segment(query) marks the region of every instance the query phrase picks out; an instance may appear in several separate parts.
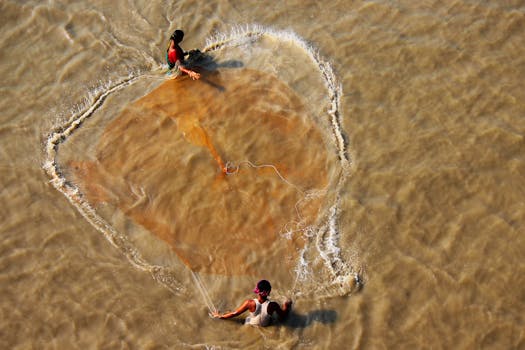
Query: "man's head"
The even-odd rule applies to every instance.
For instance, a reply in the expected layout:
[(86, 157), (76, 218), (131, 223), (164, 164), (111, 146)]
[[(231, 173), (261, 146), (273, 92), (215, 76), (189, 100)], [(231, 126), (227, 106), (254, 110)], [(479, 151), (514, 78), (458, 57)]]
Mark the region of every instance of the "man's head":
[(271, 290), (271, 285), (269, 281), (265, 280), (262, 280), (258, 282), (255, 289), (254, 288), (254, 293), (255, 293), (262, 296), (267, 296), (270, 294)]
[(184, 34), (185, 33), (181, 30), (177, 29), (178, 30), (175, 30), (170, 38), (171, 39), (175, 41), (175, 43), (179, 43), (183, 40)]

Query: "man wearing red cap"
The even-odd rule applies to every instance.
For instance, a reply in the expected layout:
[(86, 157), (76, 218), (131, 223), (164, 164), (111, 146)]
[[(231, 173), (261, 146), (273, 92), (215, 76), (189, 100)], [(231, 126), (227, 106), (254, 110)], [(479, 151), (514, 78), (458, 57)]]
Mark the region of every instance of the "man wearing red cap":
[(222, 319), (227, 319), (235, 317), (243, 313), (248, 310), (250, 311), (250, 315), (246, 318), (245, 323), (246, 324), (265, 327), (271, 324), (273, 315), (277, 314), (279, 320), (283, 320), (289, 313), (291, 309), (292, 302), (288, 300), (283, 304), (283, 308), (276, 302), (270, 301), (268, 297), (271, 291), (271, 284), (266, 280), (262, 280), (258, 282), (253, 292), (257, 294), (257, 298), (246, 300), (237, 310), (223, 314), (216, 312), (212, 313), (214, 317)]

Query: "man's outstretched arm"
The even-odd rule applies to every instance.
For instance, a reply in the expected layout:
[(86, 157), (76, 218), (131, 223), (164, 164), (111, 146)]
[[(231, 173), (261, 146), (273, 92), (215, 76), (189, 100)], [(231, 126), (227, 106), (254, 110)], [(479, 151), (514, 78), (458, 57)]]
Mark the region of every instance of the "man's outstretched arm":
[(211, 313), (215, 318), (226, 319), (232, 318), (237, 316), (243, 313), (248, 310), (249, 310), (251, 302), (254, 302), (251, 300), (246, 300), (241, 306), (234, 311), (232, 312), (228, 312), (224, 314), (221, 314), (218, 312)]

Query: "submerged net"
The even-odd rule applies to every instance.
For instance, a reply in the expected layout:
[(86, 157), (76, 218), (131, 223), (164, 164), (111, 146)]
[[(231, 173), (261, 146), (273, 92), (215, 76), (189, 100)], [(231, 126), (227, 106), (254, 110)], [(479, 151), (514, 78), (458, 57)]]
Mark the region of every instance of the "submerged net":
[[(133, 76), (101, 92), (87, 109), (74, 115), (50, 134), (46, 148), (47, 157), (44, 167), (55, 187), (67, 197), (77, 210), (138, 268), (150, 272), (155, 280), (177, 293), (184, 292), (183, 282), (189, 272), (210, 311), (216, 311), (200, 274), (236, 275), (241, 274), (261, 274), (257, 266), (263, 266), (266, 274), (271, 263), (263, 252), (259, 257), (236, 243), (250, 238), (252, 233), (263, 233), (250, 244), (268, 247), (271, 256), (290, 257), (283, 267), (294, 273), (289, 289), (295, 294), (324, 290), (329, 295), (347, 294), (355, 287), (356, 262), (348, 263), (340, 247), (338, 221), (339, 196), (348, 174), (350, 162), (342, 129), (339, 107), (341, 88), (331, 67), (311, 45), (291, 31), (277, 31), (258, 26), (234, 29), (230, 34), (218, 34), (209, 40), (203, 52), (219, 57), (218, 73), (203, 75), (205, 83), (199, 89), (183, 80), (165, 82), (160, 87), (123, 110), (118, 117), (108, 120), (91, 155), (79, 160), (58, 149), (63, 142), (74, 142), (73, 133), (93, 117), (109, 97), (146, 78), (142, 76)], [(303, 51), (302, 62), (318, 69), (317, 79), (325, 85), (326, 93), (313, 94), (301, 80), (312, 78), (284, 72), (278, 79), (264, 68), (267, 63), (267, 45), (287, 45), (293, 56)], [(156, 258), (158, 242), (149, 238), (149, 232), (170, 246), (183, 266), (189, 267), (185, 273), (176, 262)], [(256, 97), (268, 93), (273, 107), (268, 109), (268, 100), (226, 104), (212, 103), (200, 106), (198, 100), (217, 102), (222, 97), (231, 100), (239, 95)], [(198, 216), (204, 194), (217, 213), (206, 223), (209, 214)], [(321, 263), (329, 273), (318, 279), (311, 273)], [(299, 140), (292, 145), (285, 135), (291, 135), (311, 141), (308, 148)], [(290, 276), (279, 271), (283, 266), (278, 264), (269, 270), (285, 279)], [(171, 93), (184, 100), (186, 104), (173, 104)], [(229, 63), (231, 57), (242, 60), (244, 67)], [(246, 114), (258, 117), (253, 119), (227, 117)], [(269, 207), (268, 198), (276, 199), (279, 205)], [(111, 210), (98, 206), (100, 202), (111, 203)], [(196, 175), (197, 189), (188, 189)], [(192, 210), (184, 210), (176, 203), (181, 201)], [(200, 232), (207, 232), (205, 244), (199, 236)], [(296, 97), (297, 93), (309, 95), (306, 100)], [(243, 215), (229, 219), (231, 211)], [(130, 220), (140, 228), (130, 229)], [(201, 212), (208, 213), (211, 207), (203, 207)], [(265, 132), (273, 137), (265, 138), (259, 135)], [(267, 188), (271, 196), (260, 192)], [(242, 134), (249, 129), (252, 135)]]

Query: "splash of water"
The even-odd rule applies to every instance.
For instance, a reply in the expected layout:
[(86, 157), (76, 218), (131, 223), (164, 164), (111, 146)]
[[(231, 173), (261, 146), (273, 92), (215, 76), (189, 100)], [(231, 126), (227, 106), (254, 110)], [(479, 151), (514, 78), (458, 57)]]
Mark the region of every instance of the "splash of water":
[(340, 111), (340, 98), (342, 94), (342, 86), (338, 81), (335, 73), (330, 63), (323, 58), (317, 49), (291, 30), (276, 30), (258, 25), (236, 26), (228, 33), (224, 33), (220, 32), (207, 39), (203, 52), (214, 52), (226, 48), (244, 45), (252, 43), (264, 36), (270, 37), (279, 41), (292, 44), (303, 50), (313, 63), (318, 68), (328, 93), (330, 104), (329, 114), (342, 168), (347, 173), (350, 169), (350, 159), (347, 150), (347, 143), (343, 135)]
[[(340, 98), (342, 94), (342, 85), (338, 82), (337, 77), (330, 63), (322, 57), (317, 49), (291, 30), (276, 30), (258, 25), (236, 26), (228, 33), (217, 33), (207, 40), (204, 52), (214, 52), (225, 48), (249, 45), (266, 36), (282, 42), (294, 44), (305, 52), (314, 65), (318, 68), (328, 93), (329, 105), (328, 113), (341, 167), (343, 171), (337, 186), (339, 192), (349, 173), (351, 163), (347, 148), (347, 143), (344, 136), (341, 120), (340, 105)], [(355, 268), (345, 262), (341, 254), (339, 243), (340, 232), (338, 225), (340, 199), (338, 195), (333, 206), (332, 206), (326, 223), (317, 228), (305, 228), (305, 236), (311, 239), (315, 237), (317, 249), (327, 268), (333, 276), (331, 283), (338, 288), (337, 294), (346, 294), (356, 289), (356, 285), (362, 284), (362, 278)], [(300, 256), (296, 270), (296, 278), (293, 289), (294, 291), (298, 280), (304, 280), (312, 275), (308, 272), (308, 263), (305, 259), (305, 250), (302, 250)]]
[[(60, 144), (73, 134), (104, 102), (109, 95), (134, 83), (140, 78), (141, 74), (133, 74), (127, 78), (101, 91), (96, 91), (91, 104), (86, 104), (87, 108), (72, 115), (69, 119), (54, 129), (48, 136), (45, 149), (46, 155), (43, 167), (50, 178), (51, 184), (59, 191), (64, 194), (69, 201), (89, 223), (103, 234), (108, 241), (125, 255), (132, 265), (151, 274), (155, 280), (177, 294), (186, 290), (169, 268), (148, 263), (131, 242), (127, 236), (119, 232), (103, 219), (85, 199), (77, 186), (66, 179), (57, 162), (57, 156)], [(348, 174), (350, 167), (350, 160), (342, 128), (339, 108), (342, 89), (329, 62), (323, 59), (315, 48), (292, 31), (279, 31), (257, 25), (242, 27), (236, 27), (229, 33), (218, 33), (207, 40), (204, 52), (215, 52), (225, 48), (253, 43), (265, 35), (277, 40), (291, 43), (304, 50), (310, 59), (318, 68), (328, 93), (329, 105), (328, 113), (342, 171), (337, 188), (338, 193)], [(337, 293), (345, 295), (348, 291), (344, 286), (348, 278), (357, 274), (351, 265), (345, 262), (338, 247), (338, 238), (340, 234), (337, 224), (338, 218), (339, 197), (337, 195), (326, 224), (314, 230), (308, 227), (305, 231), (305, 236), (311, 241), (315, 239), (317, 249), (333, 277), (332, 283), (343, 286)], [(211, 312), (216, 311), (212, 301), (198, 275), (193, 274), (194, 281), (201, 293), (206, 304)], [(307, 277), (307, 262), (304, 258), (305, 250), (300, 255), (296, 281)]]
[(73, 132), (100, 107), (109, 95), (124, 88), (134, 83), (140, 77), (136, 76), (131, 76), (109, 88), (99, 95), (94, 97), (94, 101), (86, 110), (79, 114), (75, 114), (67, 121), (62, 125), (57, 127), (49, 136), (46, 143), (46, 160), (43, 165), (43, 168), (51, 179), (51, 184), (59, 191), (64, 194), (69, 201), (90, 224), (102, 233), (109, 242), (123, 253), (131, 264), (138, 269), (150, 272), (155, 280), (162, 284), (174, 292), (180, 292), (185, 290), (182, 284), (173, 278), (169, 270), (162, 266), (152, 265), (145, 261), (141, 255), (125, 235), (121, 234), (105, 221), (84, 198), (78, 187), (68, 181), (62, 172), (56, 160), (60, 144), (73, 134)]

